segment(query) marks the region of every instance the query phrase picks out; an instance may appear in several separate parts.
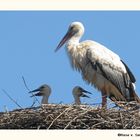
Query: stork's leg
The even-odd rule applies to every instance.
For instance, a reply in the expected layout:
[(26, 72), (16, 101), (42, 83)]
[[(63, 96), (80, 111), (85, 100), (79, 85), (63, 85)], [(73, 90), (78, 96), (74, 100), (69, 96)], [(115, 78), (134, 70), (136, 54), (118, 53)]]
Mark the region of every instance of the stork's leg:
[(105, 93), (103, 91), (102, 94), (102, 106), (103, 108), (107, 108), (107, 97)]

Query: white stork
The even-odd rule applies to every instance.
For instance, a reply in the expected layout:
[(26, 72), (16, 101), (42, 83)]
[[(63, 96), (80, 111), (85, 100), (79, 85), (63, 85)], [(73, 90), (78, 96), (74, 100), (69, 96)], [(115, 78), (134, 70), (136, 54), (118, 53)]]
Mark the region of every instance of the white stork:
[(73, 68), (81, 72), (83, 79), (87, 81), (90, 84), (94, 85), (94, 87), (101, 91), (102, 97), (102, 106), (106, 108), (107, 101), (107, 97), (108, 97), (113, 101), (123, 101), (127, 102), (134, 101), (140, 103), (140, 100), (135, 91), (135, 84), (134, 84), (136, 81), (134, 76), (126, 64), (121, 60), (119, 56), (99, 43), (91, 40), (87, 40), (82, 42), (79, 42), (84, 33), (84, 27), (82, 23), (78, 22), (74, 22), (72, 23), (71, 23), (66, 34), (59, 44), (55, 50), (55, 52), (62, 46), (66, 43), (67, 49), (71, 62)]
[[(32, 95), (31, 97), (36, 96), (42, 96), (43, 97), (41, 103), (42, 104), (48, 104), (48, 99), (51, 93), (51, 88), (47, 85), (45, 84), (36, 89), (29, 92), (30, 93), (37, 92), (39, 93), (37, 93)], [(39, 91), (40, 92), (38, 92), (38, 91)]]
[(89, 96), (84, 93), (93, 94), (89, 92), (90, 91), (85, 90), (81, 87), (79, 86), (75, 86), (73, 89), (72, 93), (75, 101), (75, 104), (79, 105), (80, 103), (81, 105), (80, 97), (84, 97), (91, 98)]

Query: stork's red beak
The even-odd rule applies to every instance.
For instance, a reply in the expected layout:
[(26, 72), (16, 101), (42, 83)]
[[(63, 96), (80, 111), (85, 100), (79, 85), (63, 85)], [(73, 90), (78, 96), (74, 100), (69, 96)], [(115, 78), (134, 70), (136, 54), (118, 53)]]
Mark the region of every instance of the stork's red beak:
[(72, 30), (69, 30), (60, 42), (55, 50), (55, 52), (59, 50), (69, 39), (73, 36), (73, 34)]

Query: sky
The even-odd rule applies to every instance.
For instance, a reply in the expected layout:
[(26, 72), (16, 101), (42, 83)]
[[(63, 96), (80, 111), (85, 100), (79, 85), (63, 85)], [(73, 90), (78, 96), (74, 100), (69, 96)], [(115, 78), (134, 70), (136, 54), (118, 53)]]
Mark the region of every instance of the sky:
[[(72, 89), (76, 86), (80, 86), (89, 91), (93, 93), (90, 99), (82, 99), (82, 102), (90, 104), (101, 103), (101, 97), (100, 92), (95, 89), (90, 85), (87, 84), (82, 78), (80, 73), (73, 70), (70, 65), (68, 57), (64, 46), (59, 51), (55, 53), (54, 51), (60, 41), (67, 31), (69, 24), (74, 21), (79, 21), (83, 23), (85, 28), (85, 33), (81, 40), (82, 41), (87, 39), (96, 41), (102, 44), (119, 55), (123, 61), (127, 64), (135, 76), (137, 81), (136, 84), (136, 91), (140, 97), (140, 62), (139, 58), (140, 54), (140, 12), (136, 11), (0, 11), (0, 73), (0, 112), (6, 109), (11, 110), (19, 108), (13, 101), (9, 99), (3, 91), (3, 89), (21, 106), (24, 108), (32, 106), (33, 101), (33, 97), (32, 99), (26, 88), (22, 79), (22, 76), (24, 76), (27, 85), (30, 90), (36, 89), (41, 85), (46, 83), (51, 87), (52, 93), (49, 99), (49, 103), (53, 103), (58, 104), (61, 102), (65, 104), (69, 104), (73, 103)], [(36, 103), (36, 106), (40, 105)], [(40, 100), (42, 98), (37, 98)]]

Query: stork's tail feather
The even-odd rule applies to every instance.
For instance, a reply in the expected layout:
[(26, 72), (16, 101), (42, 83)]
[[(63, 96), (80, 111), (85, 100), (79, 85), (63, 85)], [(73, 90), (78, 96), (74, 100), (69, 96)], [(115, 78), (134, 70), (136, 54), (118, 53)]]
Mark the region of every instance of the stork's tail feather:
[(133, 92), (134, 98), (135, 101), (140, 104), (140, 99), (135, 92)]
[(140, 99), (136, 93), (134, 89), (134, 87), (132, 83), (130, 85), (130, 101), (137, 101), (135, 102), (140, 103)]
[(110, 94), (109, 98), (114, 102), (115, 102), (116, 105), (122, 108), (126, 109), (130, 109), (131, 107), (132, 110), (139, 109), (140, 107), (140, 98), (139, 98), (137, 93), (136, 92), (132, 83), (130, 83), (129, 87), (128, 91), (129, 89), (129, 98), (127, 98), (123, 96), (121, 97), (122, 96), (117, 96), (114, 94)]

